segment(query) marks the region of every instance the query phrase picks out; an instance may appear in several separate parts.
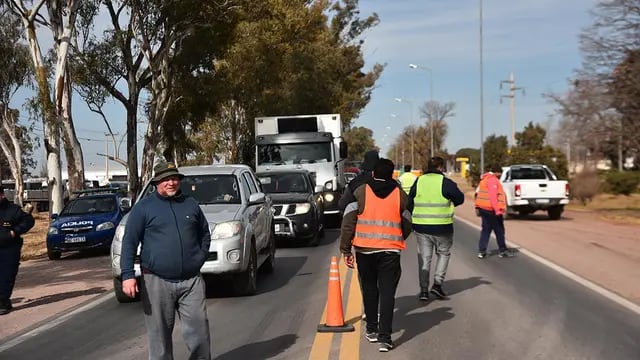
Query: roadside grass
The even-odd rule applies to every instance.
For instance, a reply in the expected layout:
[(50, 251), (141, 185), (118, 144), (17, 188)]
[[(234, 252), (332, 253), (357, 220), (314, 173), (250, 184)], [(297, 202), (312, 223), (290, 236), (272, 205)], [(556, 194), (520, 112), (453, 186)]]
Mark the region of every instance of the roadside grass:
[(24, 243), (21, 254), (21, 260), (25, 261), (42, 257), (46, 255), (46, 237), (49, 225), (49, 216), (48, 212), (33, 213), (33, 214), (35, 221), (35, 225), (28, 233), (23, 235)]

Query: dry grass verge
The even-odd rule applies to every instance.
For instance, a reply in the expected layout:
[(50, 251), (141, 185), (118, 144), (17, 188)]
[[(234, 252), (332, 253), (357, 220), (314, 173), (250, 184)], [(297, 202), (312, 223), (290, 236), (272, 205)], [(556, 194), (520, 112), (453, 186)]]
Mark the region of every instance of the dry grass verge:
[(35, 225), (28, 233), (23, 235), (24, 243), (22, 250), (21, 257), (22, 261), (42, 257), (46, 255), (46, 237), (49, 225), (49, 212), (34, 213)]

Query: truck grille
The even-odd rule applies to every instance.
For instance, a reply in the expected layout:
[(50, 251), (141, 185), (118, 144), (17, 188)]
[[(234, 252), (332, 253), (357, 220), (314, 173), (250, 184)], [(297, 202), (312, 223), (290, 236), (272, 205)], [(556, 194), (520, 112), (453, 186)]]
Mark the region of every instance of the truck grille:
[(282, 216), (291, 215), (295, 214), (295, 204), (285, 204), (283, 205), (274, 205), (275, 212), (274, 215), (278, 216)]

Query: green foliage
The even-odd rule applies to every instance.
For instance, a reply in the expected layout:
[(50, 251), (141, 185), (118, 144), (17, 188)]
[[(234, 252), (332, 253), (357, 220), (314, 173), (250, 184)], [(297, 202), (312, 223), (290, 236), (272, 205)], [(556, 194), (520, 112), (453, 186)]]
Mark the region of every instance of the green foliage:
[(610, 171), (604, 175), (606, 186), (607, 191), (616, 194), (626, 195), (628, 196), (632, 193), (638, 191), (638, 187), (640, 184), (640, 173), (627, 171), (622, 172), (614, 171)]
[(373, 132), (371, 129), (364, 127), (353, 127), (343, 132), (344, 139), (348, 146), (348, 154), (347, 161), (358, 161), (363, 159), (365, 151), (366, 152), (373, 149), (377, 149), (373, 139)]
[(570, 191), (571, 197), (577, 199), (584, 205), (591, 201), (600, 191), (602, 184), (600, 176), (594, 171), (584, 171), (575, 175), (570, 182)]
[(516, 142), (518, 148), (526, 150), (533, 151), (542, 150), (543, 148), (546, 135), (546, 130), (538, 124), (533, 125), (533, 122), (529, 122), (522, 132), (515, 133)]

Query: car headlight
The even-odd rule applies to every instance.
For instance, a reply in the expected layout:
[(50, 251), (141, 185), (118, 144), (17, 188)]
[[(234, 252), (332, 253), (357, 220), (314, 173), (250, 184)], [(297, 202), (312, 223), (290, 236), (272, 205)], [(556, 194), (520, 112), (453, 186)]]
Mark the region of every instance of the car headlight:
[(106, 223), (102, 223), (97, 226), (96, 227), (96, 231), (102, 231), (106, 230), (113, 229), (115, 226), (113, 222), (104, 222)]
[(328, 202), (332, 202), (334, 199), (334, 195), (329, 193), (330, 194), (325, 194), (324, 197), (325, 201)]
[(227, 238), (234, 236), (240, 233), (241, 229), (241, 221), (230, 221), (228, 222), (220, 223), (215, 225), (214, 229), (211, 235), (212, 240)]
[(48, 234), (55, 235), (59, 233), (59, 232), (58, 228), (54, 227), (49, 227), (48, 232)]
[(311, 207), (310, 203), (297, 203), (295, 207), (295, 215), (299, 215), (308, 213), (309, 212)]

